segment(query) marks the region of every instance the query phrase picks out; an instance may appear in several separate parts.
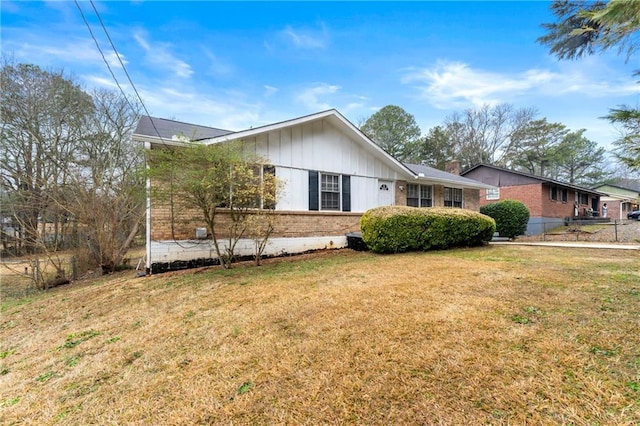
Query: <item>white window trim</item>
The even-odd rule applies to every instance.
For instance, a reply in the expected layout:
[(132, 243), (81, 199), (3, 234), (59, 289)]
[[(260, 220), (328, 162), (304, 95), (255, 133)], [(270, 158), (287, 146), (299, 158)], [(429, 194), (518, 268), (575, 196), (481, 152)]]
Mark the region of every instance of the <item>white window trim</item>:
[[(456, 190), (456, 191), (460, 191), (460, 204), (459, 208), (464, 208), (464, 191), (462, 188), (450, 187), (444, 187), (443, 200), (443, 204), (445, 204), (445, 207), (450, 207), (454, 208), (459, 207), (454, 205), (456, 201), (454, 195), (450, 192), (452, 198), (449, 200), (446, 199), (447, 189)], [(450, 201), (452, 205), (451, 206), (447, 206), (445, 202)]]
[[(325, 173), (319, 172), (318, 186), (319, 184), (318, 192), (319, 202), (318, 206), (320, 211), (342, 211), (342, 175), (333, 173)], [(337, 190), (338, 198), (338, 208), (323, 208), (322, 196), (323, 192), (328, 193), (337, 193), (333, 191), (323, 191), (322, 186), (322, 182), (323, 176), (333, 176), (337, 177), (338, 181), (338, 192)]]
[[(409, 185), (413, 185), (417, 186), (418, 195), (417, 200), (418, 198), (418, 206), (416, 207), (422, 207), (422, 201), (425, 200), (429, 200), (429, 198), (422, 198), (422, 187), (426, 187), (430, 188), (431, 198), (430, 197), (432, 207), (434, 204), (434, 190), (433, 185), (415, 184), (411, 183), (407, 184), (407, 203), (409, 198)], [(413, 198), (417, 198), (415, 197), (410, 197)], [(429, 206), (425, 206), (423, 207), (428, 207)]]
[(500, 188), (496, 188), (494, 189), (487, 189), (486, 192), (486, 200), (499, 200), (500, 198)]

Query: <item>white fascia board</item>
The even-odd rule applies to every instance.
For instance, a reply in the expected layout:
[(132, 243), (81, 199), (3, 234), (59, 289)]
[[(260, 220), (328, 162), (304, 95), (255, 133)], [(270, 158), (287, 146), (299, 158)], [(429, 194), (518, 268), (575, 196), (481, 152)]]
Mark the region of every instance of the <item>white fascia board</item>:
[(294, 119), (254, 128), (236, 132), (208, 139), (202, 139), (201, 142), (207, 145), (223, 142), (227, 142), (252, 137), (256, 135), (302, 124), (329, 116), (334, 114), (335, 110), (326, 111)]
[(621, 195), (615, 194), (610, 194), (607, 196), (600, 197), (600, 201), (604, 201), (604, 202), (608, 201), (611, 202), (615, 201), (626, 202), (635, 202), (636, 199), (632, 197), (628, 196)]
[(252, 137), (257, 135), (322, 119), (329, 118), (335, 123), (349, 131), (364, 144), (367, 149), (371, 151), (389, 165), (408, 177), (411, 178), (417, 177), (414, 173), (403, 164), (390, 155), (374, 142), (365, 135), (337, 111), (333, 109), (294, 119), (260, 127), (237, 132), (209, 139), (203, 139), (201, 142), (208, 145), (217, 143), (226, 142)]
[(149, 144), (149, 149), (153, 145), (177, 147), (183, 147), (190, 146), (188, 142), (170, 139), (162, 138), (151, 136), (138, 135), (134, 135), (132, 139), (135, 142)]

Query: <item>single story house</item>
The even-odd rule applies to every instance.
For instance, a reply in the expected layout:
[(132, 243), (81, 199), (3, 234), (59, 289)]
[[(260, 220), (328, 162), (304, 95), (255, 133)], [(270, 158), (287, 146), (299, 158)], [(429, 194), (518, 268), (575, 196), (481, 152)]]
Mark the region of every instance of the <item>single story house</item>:
[[(285, 187), (275, 207), (278, 219), (265, 255), (297, 253), (318, 249), (346, 247), (346, 233), (359, 230), (360, 216), (368, 209), (383, 205), (448, 206), (479, 210), (479, 190), (494, 188), (488, 184), (420, 165), (405, 165), (388, 154), (337, 111), (333, 109), (302, 117), (236, 132), (145, 116), (141, 118), (133, 136), (134, 141), (145, 144), (146, 149), (160, 149), (168, 147), (184, 147), (188, 140), (210, 145), (242, 139), (245, 149), (268, 160), (270, 168)], [(153, 264), (216, 257), (210, 241), (196, 233), (205, 225), (197, 214), (186, 215), (175, 212), (155, 200), (149, 199), (147, 207), (146, 240), (146, 266), (153, 273)], [(252, 254), (252, 241), (247, 241), (245, 245), (239, 243), (239, 255)]]
[(599, 216), (601, 211), (601, 197), (607, 195), (595, 190), (543, 177), (486, 164), (479, 164), (463, 172), (463, 176), (494, 186), (496, 188), (480, 189), (480, 206), (506, 199), (512, 199), (520, 201), (526, 205), (530, 213), (530, 217), (526, 232), (529, 235), (539, 235), (550, 229), (564, 224), (568, 219), (572, 219)]
[(608, 194), (600, 198), (602, 203), (607, 203), (609, 216), (614, 219), (627, 219), (627, 214), (637, 209), (640, 204), (640, 188), (634, 188), (630, 185), (622, 183), (616, 183), (614, 184), (603, 184), (597, 186), (592, 189)]

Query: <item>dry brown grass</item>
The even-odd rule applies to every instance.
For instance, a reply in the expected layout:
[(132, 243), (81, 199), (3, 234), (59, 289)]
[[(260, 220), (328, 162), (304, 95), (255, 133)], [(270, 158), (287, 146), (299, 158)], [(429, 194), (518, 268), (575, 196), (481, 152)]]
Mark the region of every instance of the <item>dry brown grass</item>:
[(577, 249), (490, 246), (485, 248), (383, 256), (346, 250), (267, 262), (266, 266), (223, 270), (191, 271), (134, 279), (131, 272), (49, 291), (29, 299), (3, 301), (1, 316), (0, 423), (5, 424), (586, 424), (638, 424), (640, 420), (640, 293), (639, 252)]

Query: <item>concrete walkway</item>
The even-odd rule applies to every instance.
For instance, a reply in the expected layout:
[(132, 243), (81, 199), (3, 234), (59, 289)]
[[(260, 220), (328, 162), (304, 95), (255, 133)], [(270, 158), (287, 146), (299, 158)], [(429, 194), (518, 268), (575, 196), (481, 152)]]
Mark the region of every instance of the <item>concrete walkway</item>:
[(591, 242), (581, 242), (551, 241), (529, 242), (521, 241), (523, 242), (513, 241), (492, 241), (488, 244), (495, 245), (516, 245), (539, 246), (555, 247), (576, 248), (610, 249), (625, 250), (640, 250), (640, 244), (613, 243)]

